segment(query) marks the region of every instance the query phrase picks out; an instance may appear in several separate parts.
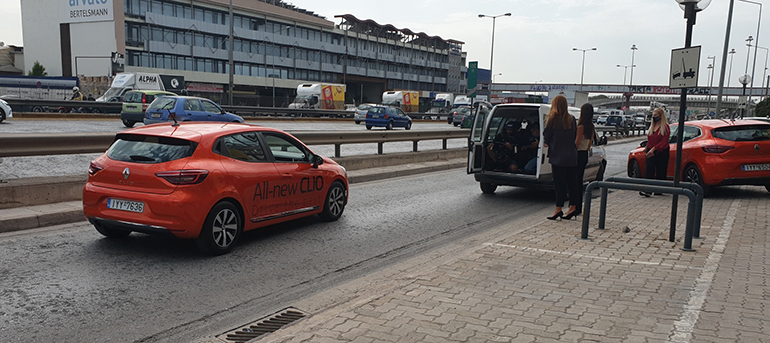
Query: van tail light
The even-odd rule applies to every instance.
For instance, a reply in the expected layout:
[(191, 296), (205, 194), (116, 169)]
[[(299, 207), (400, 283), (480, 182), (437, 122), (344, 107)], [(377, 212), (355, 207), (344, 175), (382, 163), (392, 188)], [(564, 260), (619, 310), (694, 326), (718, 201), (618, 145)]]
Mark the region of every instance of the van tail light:
[(104, 169), (104, 168), (102, 165), (95, 161), (91, 161), (89, 167), (88, 171), (89, 175), (94, 175), (98, 172)]
[(203, 182), (206, 178), (209, 172), (208, 170), (177, 170), (173, 171), (169, 171), (159, 172), (155, 173), (156, 176), (164, 179), (170, 183), (176, 185), (184, 185), (197, 184)]
[(723, 153), (734, 148), (733, 146), (719, 145), (704, 145), (706, 146), (702, 146), (702, 150), (707, 153)]

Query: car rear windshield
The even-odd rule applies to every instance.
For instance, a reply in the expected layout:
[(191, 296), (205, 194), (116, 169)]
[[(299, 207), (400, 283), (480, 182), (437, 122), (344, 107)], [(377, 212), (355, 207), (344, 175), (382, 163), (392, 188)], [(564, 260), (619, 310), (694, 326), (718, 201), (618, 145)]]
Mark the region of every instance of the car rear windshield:
[(732, 141), (763, 141), (770, 140), (770, 125), (742, 125), (738, 126), (726, 127), (714, 129), (713, 136), (717, 138)]
[(118, 134), (115, 141), (106, 153), (109, 158), (115, 160), (129, 162), (145, 163), (150, 164), (167, 162), (191, 156), (197, 146), (197, 143), (186, 140), (174, 138), (131, 134)]
[(172, 109), (174, 108), (176, 103), (176, 99), (174, 98), (170, 98), (162, 97), (157, 99), (155, 100), (157, 101), (153, 101), (149, 108), (150, 109), (156, 109), (160, 110), (167, 109)]
[(142, 101), (142, 93), (138, 92), (127, 92), (124, 98), (124, 102), (135, 103), (141, 103)]

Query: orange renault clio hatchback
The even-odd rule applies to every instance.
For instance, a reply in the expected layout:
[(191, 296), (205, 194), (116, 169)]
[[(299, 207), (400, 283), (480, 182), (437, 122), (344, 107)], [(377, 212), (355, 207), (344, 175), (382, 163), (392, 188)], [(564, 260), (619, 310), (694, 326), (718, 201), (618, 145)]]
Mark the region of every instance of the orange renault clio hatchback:
[(229, 252), (240, 238), (242, 232), (298, 218), (317, 214), (324, 221), (335, 221), (342, 215), (348, 199), (348, 185), (346, 169), (332, 160), (315, 154), (299, 140), (280, 130), (246, 124), (226, 123), (187, 122), (179, 124), (155, 124), (127, 130), (117, 134), (113, 143), (105, 153), (90, 163), (88, 180), (83, 191), (84, 216), (106, 237), (122, 237), (134, 232), (171, 235), (181, 238), (195, 239), (200, 250), (206, 254), (217, 255)]

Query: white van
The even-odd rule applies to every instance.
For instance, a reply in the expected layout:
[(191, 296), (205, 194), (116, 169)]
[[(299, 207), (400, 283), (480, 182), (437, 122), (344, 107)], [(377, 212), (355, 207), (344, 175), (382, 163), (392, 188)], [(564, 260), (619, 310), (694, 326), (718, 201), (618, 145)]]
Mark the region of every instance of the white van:
[[(483, 111), (475, 116), (469, 143), (469, 151), (467, 167), (468, 174), (473, 174), (483, 193), (494, 193), (498, 186), (513, 186), (548, 190), (553, 189), (551, 166), (547, 159), (547, 147), (544, 147), (542, 139), (538, 140), (537, 161), (537, 168), (535, 174), (513, 173), (506, 171), (496, 171), (487, 148), (499, 133), (503, 131), (505, 123), (514, 122), (516, 126), (524, 128), (536, 123), (540, 129), (541, 138), (546, 117), (550, 109), (550, 104), (517, 103), (496, 105), (486, 115)], [(586, 167), (583, 181), (588, 182), (602, 179), (606, 165), (604, 148), (595, 142), (592, 146)], [(580, 109), (571, 107), (568, 112), (575, 117), (579, 117)]]

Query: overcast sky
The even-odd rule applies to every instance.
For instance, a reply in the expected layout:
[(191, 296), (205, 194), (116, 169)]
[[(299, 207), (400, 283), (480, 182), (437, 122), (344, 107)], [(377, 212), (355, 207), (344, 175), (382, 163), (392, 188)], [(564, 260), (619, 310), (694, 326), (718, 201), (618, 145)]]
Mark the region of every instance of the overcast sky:
[[(371, 19), (379, 23), (464, 42), (463, 50), (468, 53), (468, 61), (479, 61), (479, 68), (489, 68), (492, 18), (479, 18), (478, 14), (497, 15), (510, 12), (513, 16), (496, 18), (494, 64), (495, 82), (580, 83), (582, 53), (571, 48), (589, 49), (595, 47), (596, 51), (586, 51), (584, 80), (585, 84), (623, 84), (625, 68), (616, 65), (631, 65), (633, 43), (638, 47), (634, 57), (633, 83), (637, 85), (668, 85), (671, 50), (684, 46), (686, 24), (683, 13), (674, 0), (391, 0), (290, 0), (295, 6), (316, 12), (339, 25), (340, 21), (335, 15), (351, 14), (360, 19)], [(729, 0), (713, 0), (708, 8), (698, 13), (692, 44), (702, 46), (699, 85), (708, 85), (708, 56), (716, 56), (715, 86), (718, 82), (724, 43)], [(730, 86), (738, 85), (737, 78), (745, 71), (747, 58), (746, 38), (750, 35), (756, 38), (759, 6), (736, 0), (729, 47), (735, 49)], [(0, 0), (0, 40), (7, 44), (22, 45), (20, 0)], [(770, 47), (770, 14), (765, 7), (764, 23), (759, 36), (759, 47)], [(766, 59), (766, 50), (758, 49), (755, 86), (760, 87)], [(750, 74), (754, 56), (752, 48), (748, 65)], [(626, 83), (630, 82), (631, 69), (627, 68)], [(768, 5), (768, 0), (751, 0)], [(728, 56), (727, 72), (731, 68)]]

